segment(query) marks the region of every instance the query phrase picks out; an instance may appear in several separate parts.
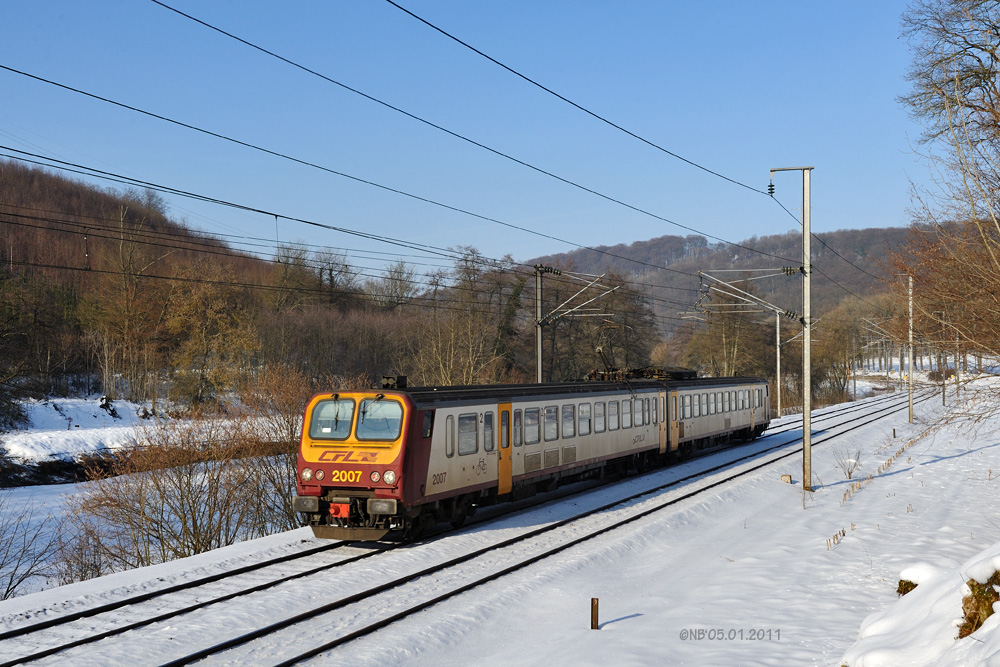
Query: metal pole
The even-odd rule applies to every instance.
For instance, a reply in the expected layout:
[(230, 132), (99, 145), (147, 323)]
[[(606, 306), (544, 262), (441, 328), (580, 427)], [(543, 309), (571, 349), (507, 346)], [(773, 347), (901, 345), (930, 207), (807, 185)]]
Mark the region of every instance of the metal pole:
[(535, 293), (536, 347), (536, 383), (542, 383), (542, 267), (541, 265), (535, 265)]
[(781, 313), (775, 310), (776, 324), (776, 380), (777, 404), (777, 415), (779, 419), (782, 416), (781, 383), (781, 361), (780, 363), (781, 351), (780, 326)]
[(913, 280), (912, 275), (908, 277), (908, 317), (909, 321), (908, 348), (908, 395), (909, 417), (909, 423), (912, 424), (914, 420), (913, 411)]
[(812, 491), (811, 470), (811, 409), (812, 405), (811, 394), (811, 279), (810, 187), (811, 168), (803, 168), (803, 301), (803, 469), (803, 488), (807, 491)]
[(777, 168), (771, 170), (771, 177), (777, 171), (802, 171), (803, 177), (803, 246), (802, 255), (803, 291), (802, 295), (803, 313), (801, 321), (803, 326), (802, 355), (803, 396), (803, 489), (808, 492), (813, 490), (811, 476), (811, 409), (812, 405), (811, 394), (811, 236), (810, 227), (811, 171), (814, 167), (799, 167), (797, 168)]

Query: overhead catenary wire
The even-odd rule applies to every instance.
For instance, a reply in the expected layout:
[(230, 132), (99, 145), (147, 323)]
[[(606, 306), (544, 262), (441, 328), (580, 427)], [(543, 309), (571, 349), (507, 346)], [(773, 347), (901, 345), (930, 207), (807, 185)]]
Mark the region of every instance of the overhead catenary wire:
[[(397, 3), (393, 0), (385, 0), (391, 5), (420, 22), (530, 84), (559, 99), (586, 114), (678, 160), (730, 183), (757, 193), (770, 196), (781, 209), (798, 222), (794, 214), (777, 199), (773, 197), (773, 187), (767, 191), (757, 188), (708, 168), (697, 162), (677, 154), (589, 109), (518, 71)], [(885, 280), (856, 265), (815, 234), (810, 234), (839, 258), (860, 271), (880, 281)], [(163, 4), (157, 0), (151, 1)]]
[[(173, 7), (159, 0), (150, 0), (151, 2), (260, 52), (277, 59), (291, 66), (387, 108), (440, 131), (537, 172), (631, 210), (685, 230), (752, 252), (767, 254), (753, 248), (718, 237), (651, 212), (562, 177), (453, 131), (347, 85), (317, 71), (298, 63), (216, 26)], [(718, 174), (715, 174), (727, 180), (733, 180)], [(547, 236), (552, 240), (563, 240)], [(524, 228), (515, 227), (525, 232)], [(742, 185), (736, 181), (732, 182)]]

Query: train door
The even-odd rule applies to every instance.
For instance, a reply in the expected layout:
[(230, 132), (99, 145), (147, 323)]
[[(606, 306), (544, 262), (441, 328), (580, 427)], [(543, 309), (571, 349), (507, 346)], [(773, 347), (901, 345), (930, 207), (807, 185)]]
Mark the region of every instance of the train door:
[(683, 428), (681, 401), (676, 390), (671, 390), (668, 396), (668, 404), (666, 413), (667, 417), (667, 426), (669, 433), (669, 451), (674, 452), (678, 449), (679, 437), (679, 429)]
[(510, 493), (512, 486), (512, 461), (511, 438), (511, 403), (499, 404), (500, 419), (498, 457), (498, 496)]
[(655, 412), (658, 418), (659, 453), (662, 454), (666, 453), (668, 444), (667, 437), (667, 427), (668, 413), (666, 393), (661, 391), (656, 394), (654, 401), (658, 402), (658, 408)]

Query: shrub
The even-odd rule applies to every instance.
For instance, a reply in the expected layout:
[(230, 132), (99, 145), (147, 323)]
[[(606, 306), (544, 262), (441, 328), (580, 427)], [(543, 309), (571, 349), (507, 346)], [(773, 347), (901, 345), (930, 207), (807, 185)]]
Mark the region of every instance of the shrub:
[(996, 571), (983, 585), (972, 579), (966, 581), (971, 593), (963, 598), (962, 608), (965, 620), (959, 628), (958, 638), (963, 638), (969, 636), (982, 626), (986, 619), (993, 614), (993, 605), (1000, 600), (996, 587), (1000, 587), (1000, 571)]

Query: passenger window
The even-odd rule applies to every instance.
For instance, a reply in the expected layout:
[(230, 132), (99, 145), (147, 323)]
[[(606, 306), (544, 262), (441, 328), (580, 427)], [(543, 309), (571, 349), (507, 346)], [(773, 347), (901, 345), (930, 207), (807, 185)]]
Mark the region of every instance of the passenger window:
[(478, 453), (478, 414), (469, 414), (459, 415), (458, 422), (458, 449), (459, 455), (468, 455)]
[(501, 420), (500, 445), (502, 449), (507, 449), (510, 445), (510, 413), (507, 411), (501, 411)]
[(484, 429), (484, 451), (489, 452), (494, 451), (496, 441), (494, 431), (494, 413), (490, 412), (486, 412), (483, 417)]
[(576, 420), (575, 411), (575, 405), (570, 404), (561, 406), (562, 418), (562, 438), (570, 438), (575, 436), (575, 424)]
[(594, 429), (595, 433), (600, 433), (604, 432), (606, 428), (605, 409), (605, 402), (598, 402), (594, 404)]
[(690, 419), (692, 415), (691, 402), (691, 396), (687, 395), (682, 397), (683, 409), (683, 419)]
[(544, 408), (544, 440), (549, 441), (558, 439), (558, 406), (548, 406)]
[(446, 442), (445, 446), (446, 452), (446, 456), (450, 458), (454, 456), (455, 452), (455, 430), (454, 416), (448, 416), (446, 419)]
[(692, 398), (693, 408), (693, 417), (697, 418), (701, 416), (700, 405), (700, 399), (699, 395), (695, 395), (690, 398)]
[(627, 428), (631, 428), (632, 422), (632, 414), (633, 406), (632, 408), (633, 401), (631, 400), (623, 400), (621, 403), (621, 426), (623, 429)]
[(579, 424), (578, 432), (580, 436), (585, 436), (591, 434), (591, 404), (587, 403), (581, 403), (578, 408)]
[(521, 410), (515, 410), (513, 418), (514, 428), (513, 438), (515, 447), (522, 446), (522, 415)]
[(526, 445), (536, 444), (540, 441), (539, 414), (539, 408), (531, 408), (524, 411), (524, 441)]
[[(650, 418), (650, 399), (646, 398), (643, 402), (643, 423), (647, 424), (651, 423)], [(655, 398), (653, 404), (654, 416), (655, 414)], [(655, 417), (652, 421), (655, 422)]]
[(658, 409), (657, 411), (658, 403), (659, 398), (654, 398), (652, 401), (652, 421), (655, 425), (659, 421), (658, 416)]
[(619, 403), (616, 401), (608, 401), (608, 431), (614, 431), (619, 429)]

